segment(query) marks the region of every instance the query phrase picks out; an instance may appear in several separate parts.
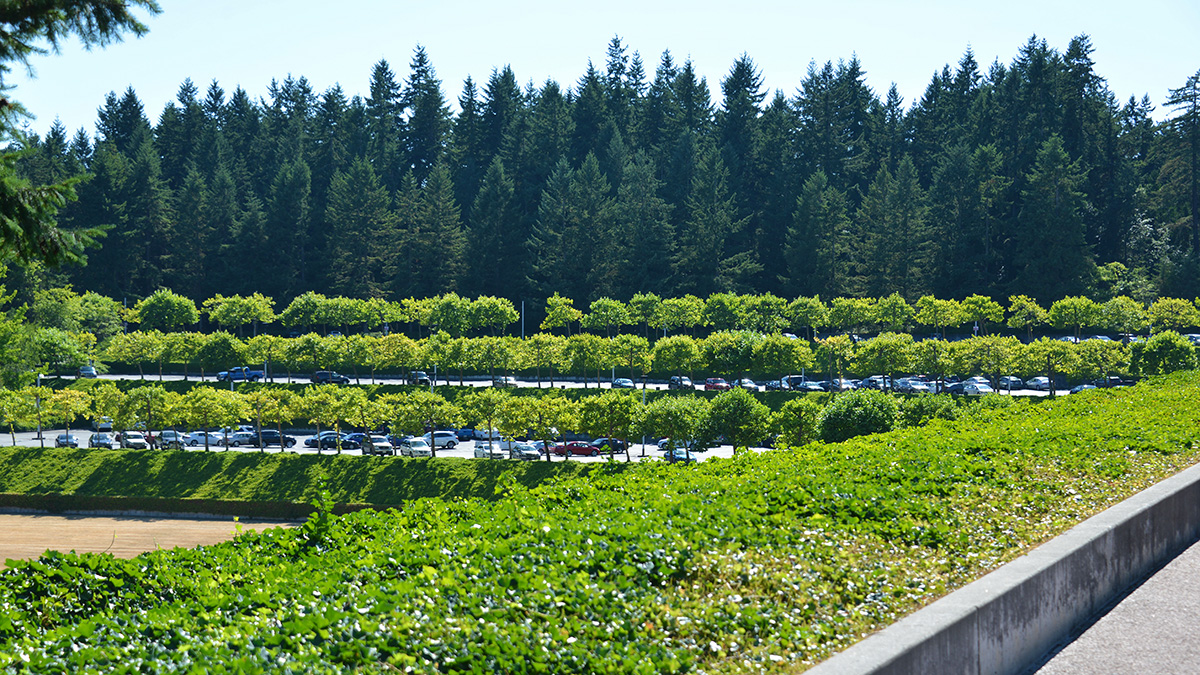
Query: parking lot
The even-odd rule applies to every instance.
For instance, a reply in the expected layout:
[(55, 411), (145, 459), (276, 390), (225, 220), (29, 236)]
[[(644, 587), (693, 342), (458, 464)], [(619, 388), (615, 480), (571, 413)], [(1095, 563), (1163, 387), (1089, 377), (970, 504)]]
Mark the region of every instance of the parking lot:
[[(0, 447), (39, 447), (43, 442), (48, 449), (54, 447), (56, 437), (64, 432), (62, 428), (44, 430), (42, 442), (38, 438), (36, 432), (16, 432), (15, 437), (5, 434), (0, 438)], [(647, 439), (646, 445), (632, 442), (629, 452), (629, 461), (662, 461), (664, 454), (657, 448), (656, 439)], [(436, 457), (475, 458), (476, 446), (487, 447), (487, 441), (460, 441), (452, 448), (440, 448), (436, 450)], [(291, 433), (285, 429), (285, 434), (296, 439), (296, 446), (281, 451), (302, 454), (338, 454), (336, 449), (319, 450), (305, 446), (305, 441), (313, 435), (309, 433)], [(717, 457), (732, 457), (733, 451), (732, 446), (725, 445), (694, 453), (697, 462)], [(552, 461), (568, 461), (601, 462), (610, 461), (606, 453), (595, 457), (574, 455), (567, 459), (558, 455), (552, 456)], [(211, 444), (208, 451), (260, 452), (256, 447), (226, 447)], [(76, 437), (81, 446), (86, 446), (91, 431), (74, 429), (70, 432)], [(360, 449), (343, 449), (341, 455), (363, 456)], [(624, 451), (615, 453), (613, 460), (624, 462), (626, 458)], [(187, 447), (189, 451), (205, 451), (203, 446)], [(278, 446), (267, 447), (266, 452), (281, 452)], [(367, 456), (363, 461), (373, 461), (375, 457)]]

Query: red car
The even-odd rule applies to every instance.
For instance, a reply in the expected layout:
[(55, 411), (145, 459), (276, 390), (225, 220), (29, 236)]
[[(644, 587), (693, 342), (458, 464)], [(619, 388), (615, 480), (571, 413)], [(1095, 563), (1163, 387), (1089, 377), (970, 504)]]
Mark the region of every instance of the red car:
[(569, 451), (571, 455), (590, 456), (599, 456), (599, 449), (585, 442), (577, 441), (573, 441), (556, 445), (551, 448), (551, 452), (556, 455), (565, 456)]
[(731, 386), (722, 378), (707, 378), (705, 382), (704, 389), (707, 391), (715, 390), (719, 391), (730, 390)]

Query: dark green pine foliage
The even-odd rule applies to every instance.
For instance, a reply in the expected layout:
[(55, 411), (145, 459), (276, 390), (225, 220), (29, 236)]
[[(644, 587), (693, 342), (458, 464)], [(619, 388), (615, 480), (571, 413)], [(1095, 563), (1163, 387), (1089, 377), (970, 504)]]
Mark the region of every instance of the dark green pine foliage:
[(827, 298), (842, 295), (851, 287), (852, 268), (850, 258), (854, 243), (845, 195), (829, 184), (824, 172), (818, 171), (806, 180), (796, 201), (792, 225), (788, 230), (784, 255), (788, 265), (788, 278), (784, 281), (792, 294), (807, 297), (820, 295)]
[(523, 103), (523, 96), (517, 83), (516, 77), (511, 67), (507, 66), (499, 71), (493, 71), (484, 91), (482, 152), (479, 156), (479, 165), (483, 171), (490, 163), (492, 158), (503, 151), (506, 140), (512, 138)]
[(666, 151), (671, 145), (670, 141), (681, 114), (674, 90), (674, 84), (678, 71), (670, 52), (664, 51), (655, 72), (655, 76), (647, 91), (641, 106), (641, 115), (635, 139), (639, 148), (649, 153), (659, 167), (665, 164)]
[(192, 166), (196, 167), (201, 154), (202, 142), (207, 122), (203, 108), (198, 98), (199, 90), (189, 78), (181, 85), (177, 94), (177, 104), (171, 103), (166, 104), (155, 131), (156, 143), (161, 155), (163, 180), (173, 189), (179, 189)]
[(752, 261), (737, 257), (727, 258), (725, 254), (725, 241), (730, 234), (746, 225), (746, 220), (737, 218), (734, 200), (728, 189), (727, 171), (718, 151), (710, 145), (700, 151), (690, 194), (685, 202), (686, 218), (677, 230), (676, 250), (673, 262), (673, 294), (678, 295), (690, 293), (703, 297), (718, 291), (740, 291), (739, 285), (748, 277), (758, 272)]
[(788, 276), (788, 264), (784, 254), (788, 230), (793, 221), (793, 213), (800, 182), (795, 157), (796, 153), (794, 132), (796, 121), (793, 109), (780, 91), (776, 91), (774, 98), (760, 118), (758, 140), (754, 161), (754, 182), (749, 186), (752, 221), (757, 258), (763, 270), (755, 286), (765, 292), (783, 293), (782, 280)]
[(1076, 163), (1072, 162), (1065, 152), (1061, 138), (1054, 134), (1043, 144), (1037, 155), (1035, 166), (1026, 179), (1016, 233), (1020, 259), (1024, 264), (1014, 280), (1015, 288), (1046, 304), (1058, 298), (1082, 293), (1089, 280), (1091, 257), (1084, 236), (1084, 225), (1081, 211), (1084, 205), (1082, 195), (1078, 190), (1081, 180)]
[(109, 142), (116, 150), (130, 157), (137, 151), (142, 133), (150, 132), (150, 124), (145, 115), (144, 108), (133, 89), (128, 87), (119, 101), (115, 94), (110, 92), (106, 97), (104, 106), (99, 110), (99, 119), (97, 123), (97, 142)]
[(1182, 168), (1181, 173), (1185, 187), (1188, 221), (1191, 241), (1190, 246), (1193, 258), (1200, 261), (1200, 71), (1196, 72), (1179, 88), (1170, 90), (1166, 105), (1174, 109), (1176, 113), (1169, 122), (1176, 139), (1179, 150), (1175, 153), (1180, 160), (1175, 163)]
[(448, 160), (455, 185), (457, 202), (461, 204), (472, 204), (488, 165), (484, 157), (483, 132), (484, 134), (482, 109), (477, 88), (472, 78), (468, 76), (458, 99), (460, 114), (453, 120), (452, 133), (448, 150)]
[(595, 295), (626, 299), (638, 293), (652, 293), (661, 295), (667, 292), (674, 249), (674, 230), (670, 219), (671, 207), (659, 194), (661, 183), (655, 176), (657, 171), (653, 161), (647, 154), (639, 151), (625, 166), (613, 209), (612, 230), (612, 255), (598, 256), (596, 277), (602, 282)]
[(406, 123), (404, 129), (404, 150), (407, 161), (406, 168), (411, 169), (418, 181), (423, 181), (435, 165), (443, 160), (451, 124), (451, 114), (441, 89), (441, 84), (424, 48), (418, 45), (410, 65), (411, 72), (402, 95), (402, 105), (406, 112)]
[(264, 249), (251, 254), (252, 259), (256, 260), (263, 294), (272, 297), (289, 297), (304, 292), (309, 286), (310, 270), (315, 269), (318, 260), (310, 246), (311, 204), (311, 172), (307, 163), (300, 159), (284, 164), (279, 170), (271, 189), (264, 236)]
[(172, 207), (172, 192), (162, 179), (159, 155), (148, 129), (140, 129), (135, 136), (136, 149), (133, 155), (129, 180), (126, 186), (124, 229), (116, 239), (118, 246), (105, 252), (112, 256), (107, 262), (117, 268), (124, 279), (120, 285), (123, 293), (142, 298), (158, 289), (162, 285), (169, 234), (176, 215)]
[(123, 297), (125, 276), (119, 267), (111, 262), (111, 257), (120, 245), (126, 225), (126, 186), (130, 178), (131, 164), (128, 158), (116, 150), (112, 143), (102, 142), (97, 144), (88, 169), (92, 177), (81, 184), (78, 191), (79, 201), (72, 205), (72, 214), (79, 221), (108, 228), (107, 235), (101, 239), (101, 249), (88, 253), (89, 264), (75, 269), (72, 278), (77, 287), (113, 297)]
[(416, 297), (429, 297), (450, 291), (458, 291), (465, 263), (464, 256), (466, 245), (459, 209), (454, 199), (454, 193), (448, 170), (444, 164), (438, 164), (431, 171), (429, 176), (420, 189), (420, 198), (403, 235), (406, 244), (401, 250), (411, 275), (409, 293)]
[[(729, 175), (729, 190), (739, 213), (749, 216), (748, 226), (731, 233), (731, 237), (726, 242), (727, 255), (737, 255), (752, 264), (757, 264), (758, 252), (754, 236), (761, 220), (756, 207), (760, 205), (762, 195), (757, 189), (759, 182), (757, 155), (761, 149), (761, 132), (759, 126), (760, 106), (766, 95), (761, 74), (747, 54), (743, 53), (735, 62), (727, 76), (721, 80), (723, 99), (721, 110), (716, 114), (716, 131), (722, 158)], [(750, 287), (758, 286), (756, 278)]]
[[(573, 130), (570, 148), (571, 157), (576, 164), (582, 164), (587, 154), (598, 154), (604, 150), (599, 144), (607, 124), (611, 122), (605, 90), (601, 75), (589, 60), (586, 73), (579, 82), (572, 110)], [(607, 135), (611, 138), (611, 130)]]
[(405, 171), (402, 160), (403, 108), (400, 85), (386, 60), (381, 59), (372, 69), (369, 86), (369, 94), (365, 101), (368, 135), (368, 155), (377, 173), (389, 189), (396, 190)]
[(323, 251), (329, 247), (328, 236), (334, 224), (327, 219), (328, 200), (333, 178), (338, 172), (346, 169), (352, 157), (366, 157), (365, 153), (351, 156), (349, 146), (350, 129), (347, 124), (348, 103), (340, 86), (336, 85), (323, 93), (316, 114), (316, 121), (310, 156), (311, 184), (311, 211), (313, 219), (311, 246), (313, 251)]
[(395, 251), (388, 245), (394, 236), (395, 218), (389, 207), (390, 201), (387, 190), (366, 158), (356, 158), (346, 170), (335, 173), (330, 185), (326, 217), (331, 232), (328, 251), (329, 287), (332, 292), (346, 297), (363, 298), (381, 297), (386, 286), (385, 269), (391, 267), (384, 258)]
[(571, 186), (574, 172), (564, 156), (558, 161), (546, 182), (546, 186), (540, 198), (537, 219), (527, 246), (530, 262), (527, 283), (535, 295), (546, 297), (563, 290), (561, 282), (577, 272), (573, 266), (577, 262), (563, 257), (563, 246), (564, 234), (570, 226), (572, 217)]
[(512, 293), (513, 270), (525, 269), (525, 237), (521, 236), (518, 213), (514, 206), (515, 185), (506, 173), (502, 160), (496, 156), (488, 168), (473, 206), (468, 234), (463, 289), (465, 295), (476, 296), (483, 295), (505, 297)]
[[(239, 244), (241, 223), (236, 185), (229, 171), (223, 166), (219, 165), (208, 184), (206, 198), (203, 209), (210, 237), (206, 243), (206, 266), (202, 273), (204, 292), (194, 297), (208, 298), (217, 294), (253, 294), (254, 290), (241, 287), (235, 292), (231, 293), (230, 285), (245, 281), (243, 252)], [(182, 283), (173, 281), (170, 286), (183, 288)]]
[(169, 246), (164, 261), (164, 276), (169, 287), (205, 289), (212, 287), (206, 278), (214, 264), (224, 257), (220, 247), (228, 239), (217, 239), (209, 219), (208, 206), (210, 195), (205, 179), (195, 167), (190, 167), (175, 195), (176, 216), (170, 233)]

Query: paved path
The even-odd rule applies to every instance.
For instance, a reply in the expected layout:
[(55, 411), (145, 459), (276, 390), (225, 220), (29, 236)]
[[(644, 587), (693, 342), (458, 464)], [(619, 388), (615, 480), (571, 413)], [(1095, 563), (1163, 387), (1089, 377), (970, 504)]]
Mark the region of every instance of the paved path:
[(282, 523), (263, 521), (234, 521), (232, 517), (218, 520), (195, 520), (149, 517), (112, 517), (0, 514), (0, 568), (5, 567), (3, 560), (36, 558), (48, 549), (82, 552), (107, 552), (117, 557), (131, 558), (141, 553), (159, 548), (190, 547), (218, 543), (232, 538), (239, 523), (243, 529), (262, 530)]
[(1037, 671), (1037, 675), (1194, 675), (1200, 672), (1200, 543), (1196, 543), (1128, 596), (1075, 641), (1067, 646)]

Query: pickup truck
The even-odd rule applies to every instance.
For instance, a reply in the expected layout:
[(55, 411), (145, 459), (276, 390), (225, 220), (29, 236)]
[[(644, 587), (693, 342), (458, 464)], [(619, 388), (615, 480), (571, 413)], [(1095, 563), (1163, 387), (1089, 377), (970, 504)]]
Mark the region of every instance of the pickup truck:
[(230, 370), (218, 372), (216, 376), (217, 381), (222, 382), (246, 381), (253, 382), (257, 382), (264, 376), (264, 372), (260, 370), (252, 370), (247, 366), (231, 368)]

